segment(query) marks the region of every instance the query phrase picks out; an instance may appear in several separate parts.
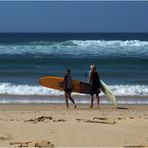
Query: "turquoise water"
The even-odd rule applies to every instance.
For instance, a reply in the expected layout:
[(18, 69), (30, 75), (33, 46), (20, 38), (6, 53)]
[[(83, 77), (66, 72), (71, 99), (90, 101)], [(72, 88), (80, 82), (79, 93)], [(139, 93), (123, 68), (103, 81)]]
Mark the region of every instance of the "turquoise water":
[(15, 95), (32, 96), (36, 95), (43, 96), (47, 95), (52, 96), (56, 96), (63, 95), (63, 93), (58, 91), (53, 90), (40, 87), (38, 83), (38, 79), (43, 76), (50, 75), (63, 77), (67, 68), (71, 68), (72, 72), (73, 79), (77, 79), (85, 82), (85, 72), (89, 70), (89, 64), (97, 64), (97, 69), (100, 74), (101, 79), (109, 86), (115, 95), (120, 96), (148, 96), (148, 34), (113, 34), (115, 33), (109, 34), (79, 34), (81, 33), (73, 34), (63, 34), (0, 34), (0, 95)]

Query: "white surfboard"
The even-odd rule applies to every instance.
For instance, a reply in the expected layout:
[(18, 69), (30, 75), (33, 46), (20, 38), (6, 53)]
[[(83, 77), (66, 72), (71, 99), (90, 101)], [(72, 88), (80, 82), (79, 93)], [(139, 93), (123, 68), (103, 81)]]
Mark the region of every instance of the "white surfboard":
[(108, 98), (111, 100), (114, 105), (117, 105), (116, 97), (114, 96), (112, 92), (106, 84), (101, 80), (100, 79), (101, 84), (100, 88), (101, 90), (107, 97)]

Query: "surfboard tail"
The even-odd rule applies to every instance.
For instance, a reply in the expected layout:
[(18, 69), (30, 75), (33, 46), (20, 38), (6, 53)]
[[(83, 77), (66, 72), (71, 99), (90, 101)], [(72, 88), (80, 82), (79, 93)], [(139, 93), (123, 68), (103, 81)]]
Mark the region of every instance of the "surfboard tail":
[(117, 105), (116, 97), (114, 96), (112, 92), (106, 84), (101, 80), (100, 79), (101, 85), (101, 87), (100, 87), (102, 91), (107, 97), (108, 98), (111, 100), (114, 105)]

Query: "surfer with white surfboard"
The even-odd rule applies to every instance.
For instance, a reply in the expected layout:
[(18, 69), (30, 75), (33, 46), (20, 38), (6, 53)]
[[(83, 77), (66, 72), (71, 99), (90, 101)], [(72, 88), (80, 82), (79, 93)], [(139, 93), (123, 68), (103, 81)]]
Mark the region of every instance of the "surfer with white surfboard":
[(96, 94), (98, 109), (99, 107), (100, 102), (99, 93), (101, 92), (100, 89), (100, 78), (98, 72), (96, 70), (96, 66), (94, 65), (90, 65), (89, 80), (90, 88), (91, 102), (90, 108), (93, 108), (94, 96)]

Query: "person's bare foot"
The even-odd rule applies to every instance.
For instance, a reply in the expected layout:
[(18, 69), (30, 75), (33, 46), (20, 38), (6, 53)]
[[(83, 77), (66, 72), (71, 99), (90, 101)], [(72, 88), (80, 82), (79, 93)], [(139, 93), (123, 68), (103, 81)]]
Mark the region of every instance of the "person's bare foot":
[(75, 103), (74, 106), (75, 110), (77, 107)]
[(89, 108), (93, 108), (92, 104)]

